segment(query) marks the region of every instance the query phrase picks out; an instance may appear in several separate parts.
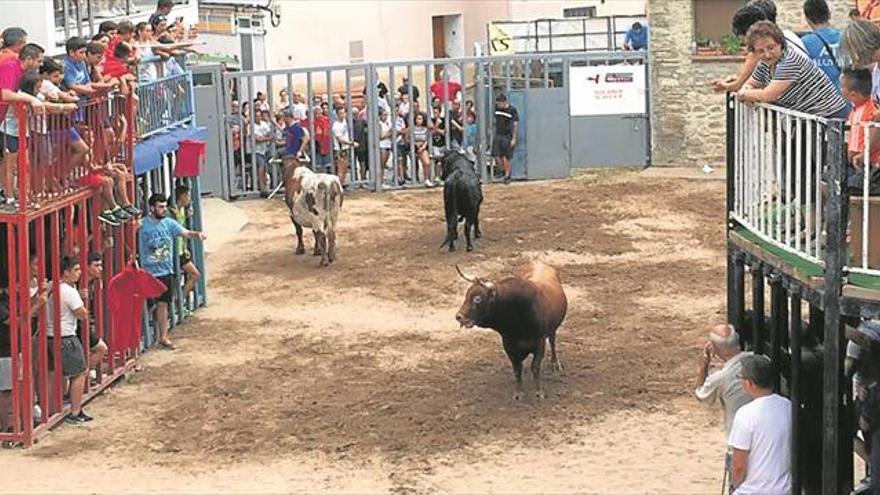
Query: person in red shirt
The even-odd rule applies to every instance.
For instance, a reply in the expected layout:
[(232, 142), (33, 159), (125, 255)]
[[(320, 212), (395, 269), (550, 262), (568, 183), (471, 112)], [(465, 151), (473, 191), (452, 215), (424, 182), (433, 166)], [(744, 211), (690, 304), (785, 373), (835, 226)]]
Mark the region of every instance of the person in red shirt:
[[(37, 70), (42, 63), (44, 50), (36, 44), (27, 44), (20, 50), (18, 59), (10, 59), (0, 64), (0, 122), (4, 123), (3, 131), (5, 128), (7, 111), (11, 111), (9, 103), (22, 102), (28, 103), (35, 112), (43, 113), (44, 107), (40, 100), (33, 96), (19, 91), (24, 72)], [(0, 203), (11, 203), (14, 196), (14, 175), (19, 144), (18, 132), (8, 134), (0, 130), (0, 148), (3, 152), (2, 164), (0, 176), (2, 192), (0, 196)]]
[(841, 94), (852, 104), (853, 109), (847, 120), (851, 127), (848, 142), (848, 157), (853, 168), (848, 176), (848, 188), (851, 194), (862, 194), (864, 185), (865, 152), (869, 150), (868, 165), (869, 171), (869, 195), (880, 195), (880, 133), (876, 127), (867, 127), (874, 119), (877, 109), (876, 105), (871, 96), (872, 90), (872, 76), (869, 69), (846, 68), (842, 77)]
[(444, 81), (445, 71), (442, 71), (438, 80), (431, 84), (430, 89), (432, 96), (439, 99), (441, 103), (442, 103), (448, 100), (457, 100), (462, 87), (459, 83), (452, 80)]
[(27, 34), (24, 29), (17, 27), (10, 27), (3, 31), (0, 37), (0, 43), (2, 43), (2, 49), (0, 49), (0, 64), (10, 60), (18, 58), (20, 51), (27, 43)]
[[(313, 160), (316, 172), (330, 172), (331, 164), (331, 138), (329, 117), (325, 113), (323, 105), (313, 107), (314, 123), (314, 138), (316, 145), (315, 153), (316, 155)], [(308, 116), (303, 120), (301, 124), (304, 129), (310, 129), (310, 125)]]

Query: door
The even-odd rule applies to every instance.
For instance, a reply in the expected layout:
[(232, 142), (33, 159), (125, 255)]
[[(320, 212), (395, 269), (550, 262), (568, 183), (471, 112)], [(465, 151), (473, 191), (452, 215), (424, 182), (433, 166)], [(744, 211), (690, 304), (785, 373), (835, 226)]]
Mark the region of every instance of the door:
[(643, 167), (650, 165), (650, 126), (648, 102), (648, 81), (646, 60), (640, 55), (640, 64), (599, 65), (593, 66), (572, 66), (566, 71), (565, 84), (569, 89), (569, 105), (566, 111), (570, 118), (571, 163), (576, 167), (606, 167), (610, 166)]
[[(525, 130), (526, 140), (524, 148), (526, 159), (525, 175), (528, 180), (570, 177), (571, 164), (569, 151), (570, 147), (569, 119), (567, 108), (567, 91), (563, 88), (537, 88), (525, 90), (525, 113), (531, 122), (541, 124), (528, 126)], [(526, 119), (521, 114), (521, 122)]]
[(228, 198), (227, 169), (225, 147), (226, 140), (223, 105), (224, 98), (222, 90), (223, 80), (219, 65), (192, 67), (194, 90), (196, 124), (207, 129), (206, 158), (206, 165), (201, 177), (201, 185), (202, 193)]
[[(446, 42), (444, 16), (433, 16), (432, 21), (433, 51), (433, 58), (448, 58), (448, 54), (446, 52)], [(434, 69), (433, 80), (436, 81), (441, 79), (440, 73), (443, 67), (435, 66)]]

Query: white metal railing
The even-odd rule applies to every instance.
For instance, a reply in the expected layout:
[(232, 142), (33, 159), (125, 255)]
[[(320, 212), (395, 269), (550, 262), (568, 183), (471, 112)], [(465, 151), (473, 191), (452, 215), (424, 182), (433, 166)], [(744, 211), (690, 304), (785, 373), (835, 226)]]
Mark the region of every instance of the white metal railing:
[(822, 177), (827, 119), (766, 104), (746, 104), (733, 99), (735, 124), (733, 206), (730, 216), (753, 233), (769, 243), (818, 264), (823, 264), (824, 223), (822, 201)]
[(880, 181), (880, 160), (872, 160), (871, 154), (880, 144), (871, 146), (871, 134), (877, 135), (880, 131), (880, 125), (872, 122), (852, 126), (849, 130), (850, 135), (856, 135), (864, 144), (860, 163), (853, 163), (847, 185), (847, 190), (850, 196), (849, 232), (850, 236), (850, 265), (846, 268), (852, 272), (880, 275), (880, 242), (873, 242), (872, 232), (880, 232), (880, 227), (877, 223), (880, 216)]

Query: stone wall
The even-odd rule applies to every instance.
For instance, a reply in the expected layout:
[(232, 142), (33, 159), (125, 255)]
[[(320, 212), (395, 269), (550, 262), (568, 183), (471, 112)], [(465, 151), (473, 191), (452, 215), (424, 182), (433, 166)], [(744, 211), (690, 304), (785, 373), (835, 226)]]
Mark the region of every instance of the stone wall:
[[(693, 19), (692, 0), (649, 0), (648, 5), (650, 24), (651, 104), (653, 156), (653, 164), (663, 166), (701, 166), (707, 163), (715, 166), (725, 164), (725, 138), (724, 96), (713, 92), (709, 84), (711, 80), (735, 74), (742, 59), (738, 57), (724, 57), (704, 58), (691, 56), (690, 47), (693, 36)], [(778, 22), (782, 27), (796, 31), (809, 30), (802, 13), (803, 0), (777, 0)], [(829, 0), (832, 10), (832, 24), (844, 28), (852, 4), (851, 0)]]

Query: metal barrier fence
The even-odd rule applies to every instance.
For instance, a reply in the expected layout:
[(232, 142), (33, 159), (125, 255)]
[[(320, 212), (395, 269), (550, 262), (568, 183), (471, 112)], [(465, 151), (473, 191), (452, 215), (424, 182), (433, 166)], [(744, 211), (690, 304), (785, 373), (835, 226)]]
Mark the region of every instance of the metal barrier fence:
[[(824, 204), (827, 198), (827, 136), (829, 120), (769, 105), (740, 103), (732, 97), (728, 102), (733, 107), (735, 124), (734, 149), (734, 198), (730, 217), (766, 241), (821, 266), (825, 263), (825, 234), (826, 222)], [(877, 150), (880, 125), (868, 122), (848, 129), (850, 139), (863, 143), (864, 150), (856, 162), (846, 166), (847, 185), (844, 189), (849, 199), (848, 218), (842, 220), (848, 225), (849, 241), (846, 246), (849, 262), (844, 268), (849, 272), (880, 275), (880, 189), (880, 157)]]
[(817, 263), (822, 263), (822, 235), (823, 217), (821, 192), (826, 119), (768, 105), (753, 105), (731, 100), (731, 104), (735, 105), (735, 197), (731, 217), (770, 243)]
[[(577, 53), (501, 56), (372, 63), (296, 69), (285, 69), (224, 74), (224, 90), (226, 134), (225, 152), (229, 166), (230, 197), (250, 196), (274, 187), (279, 174), (275, 166), (288, 151), (285, 147), (285, 112), (290, 111), (311, 137), (299, 159), (340, 175), (346, 188), (389, 189), (435, 183), (438, 178), (438, 159), (446, 149), (461, 149), (471, 154), (485, 181), (499, 180), (500, 169), (491, 158), (495, 96), (504, 92), (523, 117), (525, 93), (534, 89), (566, 88), (569, 67), (580, 65), (604, 65), (646, 62), (644, 53)], [(525, 164), (520, 154), (525, 138), (525, 123), (521, 122), (513, 159), (512, 178), (525, 178)], [(345, 110), (345, 117), (332, 129), (338, 117), (337, 107)], [(257, 115), (263, 111), (270, 121)], [(280, 99), (282, 90), (289, 100)], [(346, 146), (348, 139), (358, 144)]]
[(187, 73), (165, 76), (154, 81), (138, 84), (136, 91), (139, 100), (137, 115), (137, 134), (140, 139), (145, 139), (170, 127), (184, 125), (191, 122), (194, 114), (192, 88), (191, 73)]
[(849, 271), (880, 276), (880, 203), (880, 159), (879, 151), (880, 126), (874, 123), (863, 123), (850, 128), (851, 140), (863, 143), (864, 150), (861, 154), (861, 159), (855, 155), (850, 171), (852, 175), (848, 179), (847, 188), (850, 195), (849, 216), (850, 227), (851, 253)]

